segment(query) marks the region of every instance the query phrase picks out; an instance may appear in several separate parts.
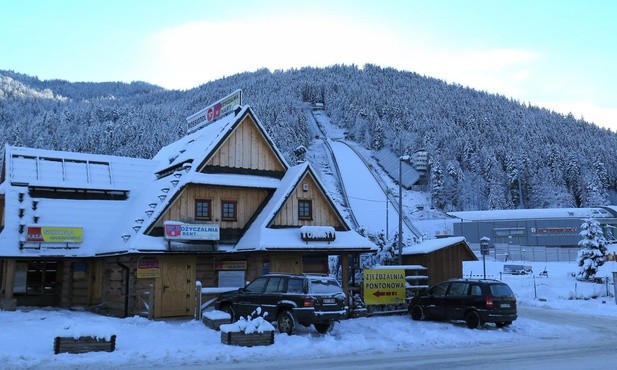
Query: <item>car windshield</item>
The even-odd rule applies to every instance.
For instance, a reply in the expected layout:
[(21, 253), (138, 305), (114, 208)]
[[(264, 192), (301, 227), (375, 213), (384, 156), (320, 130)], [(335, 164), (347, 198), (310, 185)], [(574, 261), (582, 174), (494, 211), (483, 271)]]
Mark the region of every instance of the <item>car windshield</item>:
[(504, 284), (491, 284), (490, 287), (491, 292), (494, 297), (510, 297), (515, 295), (508, 285)]
[(311, 292), (317, 294), (326, 294), (343, 293), (342, 289), (336, 280), (330, 279), (310, 279)]

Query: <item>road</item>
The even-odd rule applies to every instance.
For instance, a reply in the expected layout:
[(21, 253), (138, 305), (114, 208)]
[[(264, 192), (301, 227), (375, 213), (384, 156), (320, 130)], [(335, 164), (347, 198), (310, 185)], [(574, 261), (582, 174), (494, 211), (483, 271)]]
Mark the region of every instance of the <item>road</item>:
[[(333, 358), (319, 358), (293, 359), (293, 366), (288, 359), (276, 359), (266, 362), (253, 362), (226, 364), (209, 364), (208, 369), (284, 369), (288, 368), (337, 369), (350, 368), (363, 370), (374, 369), (386, 370), (393, 369), (498, 369), (502, 370), (515, 369), (519, 370), (552, 368), (559, 369), (583, 369), (587, 370), (606, 369), (617, 361), (614, 345), (617, 341), (617, 318), (570, 313), (539, 308), (519, 307), (519, 314), (537, 321), (539, 326), (543, 323), (572, 326), (593, 332), (580, 339), (576, 337), (560, 338), (547, 338), (543, 342), (486, 344), (470, 348), (444, 349), (416, 352), (411, 349), (406, 352), (352, 354)], [(183, 369), (197, 369), (201, 367), (183, 367)], [(594, 337), (598, 339), (589, 340)]]

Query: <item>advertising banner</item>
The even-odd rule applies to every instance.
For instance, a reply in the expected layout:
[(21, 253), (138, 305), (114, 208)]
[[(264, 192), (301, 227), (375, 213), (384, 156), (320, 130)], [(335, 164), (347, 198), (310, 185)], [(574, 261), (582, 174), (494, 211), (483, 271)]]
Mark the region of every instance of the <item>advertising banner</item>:
[(164, 223), (165, 233), (165, 238), (169, 240), (220, 240), (220, 226), (217, 224), (189, 224), (178, 222), (172, 222), (168, 221)]
[(137, 265), (137, 278), (160, 278), (160, 263), (158, 258), (154, 257), (143, 257), (138, 260)]
[(212, 104), (209, 106), (190, 116), (186, 119), (188, 124), (197, 125), (203, 122), (210, 123), (228, 114), (237, 105), (242, 105), (242, 91), (239, 89), (229, 95)]
[(28, 226), (27, 231), (26, 242), (35, 242), (58, 243), (83, 243), (83, 229), (80, 227), (56, 227), (34, 226)]
[(405, 285), (405, 271), (402, 269), (365, 269), (363, 273), (363, 287), (364, 301), (366, 305), (399, 304), (405, 302), (405, 296), (406, 292)]

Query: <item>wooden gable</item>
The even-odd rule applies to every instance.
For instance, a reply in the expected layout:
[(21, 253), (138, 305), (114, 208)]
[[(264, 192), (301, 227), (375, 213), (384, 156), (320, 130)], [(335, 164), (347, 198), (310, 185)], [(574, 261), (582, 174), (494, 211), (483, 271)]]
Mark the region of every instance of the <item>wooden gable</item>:
[[(232, 187), (210, 186), (205, 185), (189, 184), (180, 193), (177, 197), (161, 216), (154, 225), (154, 227), (163, 227), (164, 221), (171, 220), (175, 220), (190, 223), (206, 223), (210, 222), (220, 224), (222, 228), (243, 228), (252, 218), (271, 194), (271, 191), (265, 189)], [(221, 221), (221, 200), (233, 201), (237, 202), (237, 219), (234, 221)], [(195, 217), (195, 200), (207, 200), (211, 201), (211, 220), (197, 220)]]
[(269, 140), (264, 135), (251, 115), (247, 114), (242, 119), (220, 144), (217, 148), (206, 160), (205, 164), (200, 167), (197, 171), (204, 172), (234, 172), (260, 174), (273, 174), (281, 178), (286, 170), (286, 166), (277, 154)]
[[(304, 175), (295, 187), (269, 226), (272, 227), (288, 227), (311, 226), (331, 226), (338, 230), (348, 230), (347, 226), (323, 189), (318, 183), (310, 171), (306, 171)], [(312, 204), (312, 219), (299, 219), (298, 204), (299, 200), (310, 200)]]

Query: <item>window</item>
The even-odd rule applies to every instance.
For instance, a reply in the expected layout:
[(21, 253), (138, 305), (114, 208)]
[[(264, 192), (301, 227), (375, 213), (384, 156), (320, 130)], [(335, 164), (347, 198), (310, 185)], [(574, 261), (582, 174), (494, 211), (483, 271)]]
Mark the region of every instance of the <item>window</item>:
[(271, 277), (269, 280), (265, 290), (265, 293), (278, 293), (283, 292), (284, 285), (285, 283), (285, 279), (281, 277)]
[(298, 218), (301, 219), (312, 219), (312, 201), (310, 200), (298, 200)]
[(229, 221), (236, 221), (237, 219), (237, 202), (235, 201), (222, 201), (222, 220)]
[(469, 285), (466, 283), (453, 282), (455, 283), (452, 283), (449, 291), (447, 295), (450, 296), (460, 296), (467, 295), (468, 287)]
[(212, 201), (208, 200), (197, 199), (196, 201), (195, 199), (195, 219), (211, 220), (211, 202)]

